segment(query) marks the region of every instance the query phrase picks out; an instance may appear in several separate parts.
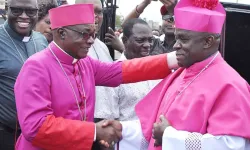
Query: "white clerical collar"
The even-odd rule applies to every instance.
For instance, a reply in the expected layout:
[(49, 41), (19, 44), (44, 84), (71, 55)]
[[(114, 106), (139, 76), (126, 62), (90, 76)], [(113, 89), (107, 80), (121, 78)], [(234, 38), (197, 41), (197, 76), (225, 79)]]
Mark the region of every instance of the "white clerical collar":
[[(63, 52), (69, 56), (71, 57), (73, 56), (71, 56), (62, 49), (53, 41), (54, 44)], [(74, 58), (72, 62), (72, 64), (74, 64), (79, 60)]]
[(29, 42), (30, 38), (31, 37), (24, 37), (22, 41), (26, 43)]

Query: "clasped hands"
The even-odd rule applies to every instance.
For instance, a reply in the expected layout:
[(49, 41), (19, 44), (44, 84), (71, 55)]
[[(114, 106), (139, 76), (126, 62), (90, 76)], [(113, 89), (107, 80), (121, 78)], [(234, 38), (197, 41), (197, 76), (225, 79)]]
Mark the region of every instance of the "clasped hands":
[[(103, 146), (107, 148), (113, 147), (114, 145), (122, 139), (122, 126), (120, 122), (115, 120), (104, 120), (97, 123), (96, 124), (96, 141), (97, 141)], [(161, 115), (160, 117), (160, 121), (156, 123), (154, 123), (154, 126), (152, 130), (152, 136), (155, 141), (154, 146), (156, 146), (157, 147), (162, 145), (162, 142), (163, 134), (166, 128), (170, 126), (169, 122), (168, 121), (165, 117), (166, 116)]]
[(161, 115), (160, 117), (160, 121), (156, 123), (154, 123), (154, 126), (152, 132), (152, 138), (156, 140), (155, 141), (154, 146), (157, 147), (162, 145), (162, 142), (163, 134), (166, 128), (170, 126), (169, 122), (168, 121), (165, 117), (166, 116)]
[(97, 123), (96, 124), (96, 141), (97, 141), (103, 146), (107, 148), (113, 147), (114, 145), (122, 139), (122, 126), (120, 122), (115, 120), (104, 120)]

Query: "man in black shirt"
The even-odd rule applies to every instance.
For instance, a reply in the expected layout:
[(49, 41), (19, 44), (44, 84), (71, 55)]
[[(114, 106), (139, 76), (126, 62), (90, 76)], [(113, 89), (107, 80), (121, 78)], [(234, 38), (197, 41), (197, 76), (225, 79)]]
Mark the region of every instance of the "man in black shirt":
[(162, 30), (163, 34), (161, 35), (160, 39), (155, 38), (153, 43), (154, 43), (150, 52), (151, 55), (156, 55), (158, 54), (171, 52), (173, 51), (173, 47), (175, 43), (174, 30), (175, 30), (174, 25), (174, 18), (173, 11), (170, 6), (167, 11), (167, 7), (164, 5), (163, 5), (160, 10), (162, 17)]
[(6, 22), (0, 26), (0, 150), (14, 150), (15, 139), (19, 136), (20, 130), (18, 126), (15, 101), (14, 92), (14, 84), (21, 68), (23, 64), (29, 56), (33, 55), (34, 53), (38, 52), (47, 47), (48, 43), (45, 37), (40, 33), (31, 30), (34, 28), (37, 18), (38, 5), (36, 0), (8, 0), (8, 10), (7, 14), (8, 18)]

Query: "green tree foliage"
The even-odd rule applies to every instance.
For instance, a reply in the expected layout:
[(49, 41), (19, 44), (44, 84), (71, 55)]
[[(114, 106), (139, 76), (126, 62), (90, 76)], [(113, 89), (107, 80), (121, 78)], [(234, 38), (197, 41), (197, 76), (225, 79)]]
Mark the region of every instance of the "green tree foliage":
[(119, 15), (116, 15), (116, 20), (115, 25), (117, 28), (121, 28), (121, 25), (124, 19), (123, 16)]

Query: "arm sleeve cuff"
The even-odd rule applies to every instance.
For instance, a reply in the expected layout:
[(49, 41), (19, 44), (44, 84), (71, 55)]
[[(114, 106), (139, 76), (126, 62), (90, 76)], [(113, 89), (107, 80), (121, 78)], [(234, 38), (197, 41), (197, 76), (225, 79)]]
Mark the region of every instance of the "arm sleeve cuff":
[(72, 120), (61, 118), (56, 118), (55, 116), (51, 115), (46, 118), (46, 119), (40, 128), (37, 134), (32, 142), (32, 144), (40, 148), (45, 149), (51, 149), (55, 150), (70, 149), (74, 148), (76, 150), (81, 150), (79, 149), (86, 150), (91, 149), (93, 143), (95, 128), (95, 124), (91, 122), (85, 122), (77, 120)]
[[(143, 135), (140, 122), (139, 120), (135, 120), (133, 121), (121, 121), (122, 127), (122, 139), (119, 143), (119, 149), (124, 150), (134, 150), (147, 149), (148, 145), (147, 140), (144, 144), (145, 137), (144, 139)], [(117, 144), (115, 147), (115, 150), (117, 150)]]
[(185, 131), (179, 131), (173, 128), (173, 127), (169, 127), (165, 129), (163, 137), (163, 141), (162, 146), (163, 150), (177, 150), (175, 149), (182, 150), (196, 149), (207, 150), (215, 149), (222, 150), (247, 150), (246, 147), (250, 148), (249, 147), (249, 141), (243, 138), (239, 137), (225, 135), (223, 136), (214, 136), (210, 134), (205, 134), (203, 135), (199, 133), (192, 133)]

